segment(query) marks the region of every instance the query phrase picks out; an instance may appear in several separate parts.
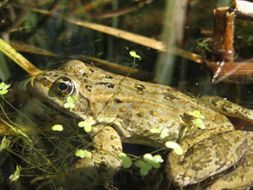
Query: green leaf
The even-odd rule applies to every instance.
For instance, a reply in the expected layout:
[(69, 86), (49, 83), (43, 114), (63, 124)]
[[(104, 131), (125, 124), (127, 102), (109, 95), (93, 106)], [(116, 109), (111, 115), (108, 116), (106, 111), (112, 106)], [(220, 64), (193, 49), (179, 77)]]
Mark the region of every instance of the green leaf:
[(135, 166), (139, 168), (140, 168), (140, 175), (144, 176), (148, 174), (150, 170), (151, 168), (152, 170), (152, 166), (144, 161), (142, 160), (138, 160), (135, 162)]
[(135, 166), (139, 168), (145, 167), (146, 168), (152, 169), (152, 166), (148, 163), (143, 160), (138, 160), (135, 162)]
[(154, 161), (153, 156), (150, 154), (144, 154), (143, 159), (144, 161), (153, 167), (157, 168), (158, 167), (159, 169), (160, 165), (159, 167), (160, 164)]
[(81, 158), (91, 158), (92, 157), (92, 153), (90, 151), (79, 149), (77, 149), (75, 153), (75, 156)]
[(66, 108), (73, 109), (75, 106), (76, 101), (74, 97), (72, 96), (68, 96), (66, 100), (66, 101), (63, 106), (65, 107), (63, 108)]
[(81, 121), (78, 123), (78, 127), (83, 128), (86, 126), (86, 121)]
[(122, 160), (122, 166), (125, 168), (130, 168), (132, 165), (132, 161), (130, 157), (125, 154), (126, 153), (120, 152), (122, 153), (119, 153), (118, 157), (120, 157), (118, 158)]
[(173, 141), (167, 141), (165, 144), (166, 147), (174, 150), (174, 152), (178, 155), (182, 155), (183, 153), (182, 147), (177, 143)]
[(143, 156), (143, 160), (149, 164), (153, 167), (155, 168), (159, 168), (160, 166), (160, 162), (163, 162), (163, 160), (160, 155), (156, 155), (156, 157), (154, 157), (150, 154), (148, 153)]
[(64, 105), (64, 108), (66, 108), (72, 109), (76, 106), (72, 103), (67, 103), (69, 102), (65, 103), (64, 103), (63, 107)]
[(8, 93), (8, 90), (0, 90), (0, 95), (3, 95)]
[(8, 84), (7, 84), (3, 82), (1, 82), (0, 85), (0, 95), (4, 95), (4, 94), (8, 93), (8, 88), (12, 85)]
[(96, 125), (96, 119), (95, 121), (92, 117), (88, 117), (85, 121), (81, 121), (78, 123), (78, 127), (83, 128), (84, 128), (84, 131), (88, 133), (92, 131), (92, 127), (95, 123)]
[(135, 166), (139, 168), (144, 167), (142, 166), (146, 163), (142, 160), (138, 160), (135, 162)]
[(149, 173), (150, 169), (149, 167), (144, 167), (140, 168), (140, 174), (141, 176), (145, 176)]
[(92, 131), (92, 127), (93, 123), (91, 121), (87, 120), (83, 121), (81, 121), (78, 123), (78, 127), (83, 128), (85, 132), (89, 133), (90, 132)]
[(141, 56), (139, 55), (134, 51), (130, 51), (129, 53), (131, 57), (141, 60)]
[(54, 125), (50, 128), (54, 131), (59, 131), (59, 132), (64, 130), (63, 126), (59, 124), (56, 124)]
[(68, 96), (66, 100), (68, 103), (73, 103), (74, 105), (75, 102), (72, 96)]
[(15, 172), (9, 176), (9, 179), (12, 181), (16, 181), (20, 178), (21, 166), (17, 165), (16, 168)]
[(11, 85), (9, 84), (5, 84), (3, 88), (1, 89), (6, 90), (9, 88), (10, 88)]
[(10, 140), (5, 137), (7, 136), (4, 136), (1, 141), (0, 147), (0, 151), (4, 150), (4, 149), (8, 148), (11, 143), (11, 141)]
[(138, 160), (135, 162), (135, 166), (139, 168), (140, 168), (140, 175), (143, 176), (147, 175), (152, 168), (152, 166), (148, 163), (142, 160)]
[(193, 125), (194, 125), (199, 128), (201, 129), (205, 129), (205, 125), (202, 119), (198, 118), (196, 119), (195, 119), (192, 121)]
[(4, 89), (3, 88), (5, 85), (4, 81), (3, 83), (2, 81), (0, 84), (0, 89)]
[(90, 125), (88, 125), (84, 127), (84, 131), (88, 133), (92, 131), (92, 126)]
[(149, 133), (158, 134), (161, 132), (162, 128), (163, 127), (156, 127), (152, 128), (149, 130), (151, 132)]
[(151, 128), (150, 131), (149, 129), (150, 133), (155, 134), (160, 134), (160, 138), (162, 138), (162, 139), (169, 136), (169, 130), (167, 128), (159, 127), (153, 127), (155, 128)]
[(169, 130), (166, 128), (162, 129), (162, 130), (160, 134), (160, 138), (163, 139), (164, 139), (164, 138), (169, 136)]
[(152, 162), (153, 158), (153, 156), (149, 153), (147, 153), (143, 155), (143, 160), (147, 162), (148, 163)]
[(187, 112), (187, 114), (193, 117), (201, 119), (204, 119), (204, 115), (198, 110), (193, 110), (195, 111), (191, 111)]
[(161, 156), (162, 155), (154, 155), (153, 157), (155, 161), (159, 163), (163, 163), (164, 161)]

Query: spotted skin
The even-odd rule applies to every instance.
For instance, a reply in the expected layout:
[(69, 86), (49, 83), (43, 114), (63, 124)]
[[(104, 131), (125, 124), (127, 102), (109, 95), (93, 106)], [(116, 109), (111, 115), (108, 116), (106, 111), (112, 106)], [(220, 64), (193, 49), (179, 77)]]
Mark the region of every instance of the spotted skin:
[[(182, 147), (184, 153), (180, 156), (172, 152), (167, 160), (166, 169), (168, 178), (178, 186), (183, 187), (201, 182), (206, 179), (223, 172), (237, 164), (239, 160), (243, 159), (247, 160), (248, 151), (252, 141), (252, 132), (237, 131), (226, 116), (237, 117), (237, 113), (242, 113), (239, 117), (253, 122), (253, 112), (233, 103), (221, 99), (201, 100), (187, 95), (171, 87), (139, 81), (131, 78), (110, 73), (89, 65), (77, 60), (69, 61), (62, 69), (43, 72), (33, 78), (30, 91), (41, 100), (50, 104), (60, 111), (75, 117), (80, 120), (85, 120), (90, 117), (96, 122), (93, 133), (91, 135), (95, 149), (92, 153), (92, 159), (81, 159), (75, 163), (65, 179), (77, 178), (81, 180), (77, 189), (82, 189), (84, 185), (96, 186), (111, 179), (120, 166), (120, 162), (117, 157), (117, 154), (122, 151), (121, 144), (125, 142), (129, 143), (140, 144), (164, 148), (166, 141), (177, 141)], [(193, 125), (189, 125), (189, 113), (195, 111), (199, 111), (203, 117), (202, 121), (205, 128), (201, 129)], [(73, 109), (65, 109), (64, 104), (68, 95), (74, 96), (77, 100)], [(167, 133), (164, 138), (160, 138), (160, 134), (150, 132), (153, 127), (165, 129)], [(252, 183), (245, 171), (245, 187), (250, 187)], [(223, 188), (222, 183), (217, 180), (213, 185), (219, 189)], [(238, 182), (231, 180), (227, 184), (232, 184), (231, 187), (239, 187)], [(60, 85), (59, 81), (68, 80), (68, 87)], [(230, 176), (238, 174), (235, 170), (227, 174), (231, 179), (235, 178)], [(250, 171), (252, 166), (251, 164), (243, 169)]]

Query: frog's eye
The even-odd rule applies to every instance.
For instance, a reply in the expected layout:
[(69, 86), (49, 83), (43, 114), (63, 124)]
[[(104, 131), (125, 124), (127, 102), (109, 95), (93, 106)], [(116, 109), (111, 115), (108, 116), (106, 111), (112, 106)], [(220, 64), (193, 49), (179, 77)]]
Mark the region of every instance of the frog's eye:
[(53, 87), (53, 89), (54, 93), (55, 93), (60, 96), (63, 97), (70, 95), (73, 93), (75, 88), (74, 84), (69, 78), (65, 77), (62, 77), (58, 79), (54, 82)]

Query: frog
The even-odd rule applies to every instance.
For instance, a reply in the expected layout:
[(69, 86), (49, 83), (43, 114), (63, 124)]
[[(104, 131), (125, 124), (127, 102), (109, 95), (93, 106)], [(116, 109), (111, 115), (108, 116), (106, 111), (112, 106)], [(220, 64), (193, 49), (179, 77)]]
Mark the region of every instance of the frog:
[[(128, 143), (145, 145), (157, 148), (164, 148), (167, 141), (178, 142), (183, 152), (179, 154), (175, 151), (168, 152), (165, 167), (166, 177), (178, 187), (182, 188), (199, 183), (213, 178), (212, 182), (205, 186), (206, 189), (226, 189), (247, 188), (253, 186), (252, 171), (253, 173), (252, 153), (253, 132), (249, 131), (236, 129), (229, 119), (229, 117), (239, 118), (251, 122), (253, 121), (253, 111), (224, 99), (216, 97), (209, 97), (197, 98), (169, 86), (141, 81), (127, 76), (118, 75), (98, 68), (78, 60), (70, 60), (62, 68), (46, 71), (32, 77), (27, 90), (41, 101), (47, 103), (60, 112), (67, 114), (81, 121), (92, 121), (92, 130), (89, 134), (93, 143), (92, 157), (78, 159), (64, 176), (68, 179), (79, 180), (74, 183), (64, 184), (62, 177), (55, 183), (60, 187), (67, 187), (67, 189), (95, 189), (100, 183), (104, 184), (114, 176), (122, 166), (122, 162), (117, 155), (123, 152), (122, 143)], [(192, 113), (197, 112), (201, 114), (202, 127), (193, 125), (194, 117)], [(64, 106), (68, 97), (72, 97), (76, 100), (74, 107), (70, 109)], [(153, 128), (162, 129), (164, 134), (162, 138), (160, 133), (151, 132)], [(218, 176), (224, 171), (224, 175)]]

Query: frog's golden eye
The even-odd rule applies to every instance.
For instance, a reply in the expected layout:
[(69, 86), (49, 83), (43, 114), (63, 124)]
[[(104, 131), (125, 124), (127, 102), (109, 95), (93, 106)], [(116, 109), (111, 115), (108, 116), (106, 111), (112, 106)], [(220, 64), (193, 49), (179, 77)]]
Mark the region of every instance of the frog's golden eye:
[(64, 97), (70, 95), (74, 92), (75, 87), (74, 84), (69, 78), (65, 77), (60, 77), (62, 78), (57, 79), (54, 83), (52, 87), (53, 90), (55, 94), (60, 95), (58, 96)]

